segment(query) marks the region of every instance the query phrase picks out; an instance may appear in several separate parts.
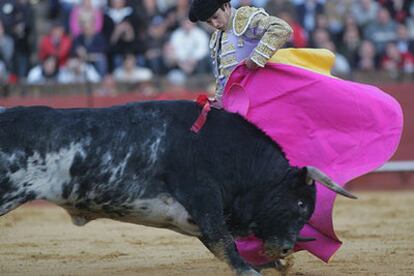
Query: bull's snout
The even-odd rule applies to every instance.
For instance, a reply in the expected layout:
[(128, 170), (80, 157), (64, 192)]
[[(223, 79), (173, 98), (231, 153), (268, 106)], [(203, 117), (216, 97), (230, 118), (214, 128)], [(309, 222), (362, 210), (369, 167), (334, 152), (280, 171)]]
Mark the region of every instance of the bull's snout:
[(281, 243), (273, 241), (274, 242), (266, 242), (265, 245), (265, 254), (272, 259), (279, 259), (284, 258), (291, 254), (293, 252), (294, 244), (293, 242), (288, 242), (288, 241)]

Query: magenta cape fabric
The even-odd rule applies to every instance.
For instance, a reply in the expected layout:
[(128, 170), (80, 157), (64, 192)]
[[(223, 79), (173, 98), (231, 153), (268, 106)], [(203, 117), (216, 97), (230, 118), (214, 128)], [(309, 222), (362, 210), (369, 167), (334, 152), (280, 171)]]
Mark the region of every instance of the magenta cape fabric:
[[(390, 158), (398, 146), (402, 130), (403, 118), (400, 106), (394, 98), (375, 87), (342, 80), (290, 65), (269, 63), (263, 68), (250, 72), (243, 64), (236, 67), (226, 85), (223, 100), (224, 108), (228, 111), (238, 113), (261, 129), (282, 147), (291, 165), (300, 166), (314, 166), (321, 170), (342, 186), (352, 179), (376, 169)], [(335, 234), (332, 221), (332, 209), (336, 195), (321, 185), (317, 185), (317, 201), (313, 216), (301, 232), (301, 236), (317, 238), (316, 241), (296, 244), (295, 250), (306, 250), (326, 262), (340, 248), (341, 243)], [(259, 253), (262, 249), (262, 242), (254, 236), (236, 241), (237, 247), (242, 257), (250, 263), (257, 265), (268, 263), (268, 259)]]

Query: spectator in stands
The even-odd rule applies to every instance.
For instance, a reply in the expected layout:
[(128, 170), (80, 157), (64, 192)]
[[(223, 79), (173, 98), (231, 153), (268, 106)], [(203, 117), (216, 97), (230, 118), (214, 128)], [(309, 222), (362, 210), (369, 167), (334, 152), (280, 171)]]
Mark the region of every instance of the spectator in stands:
[(2, 23), (0, 19), (0, 59), (7, 70), (7, 71), (11, 69), (12, 60), (14, 51), (14, 43), (13, 38), (6, 34)]
[(103, 24), (103, 12), (98, 8), (94, 7), (91, 0), (81, 0), (80, 4), (74, 6), (70, 14), (70, 32), (73, 38), (77, 36), (81, 33), (82, 26), (89, 25), (93, 26), (95, 33), (99, 33), (101, 31)]
[(115, 80), (119, 82), (123, 82), (133, 84), (141, 82), (147, 82), (152, 79), (153, 75), (150, 69), (142, 67), (137, 66), (137, 62), (135, 54), (126, 54), (125, 58), (121, 67), (116, 68), (113, 75)]
[(414, 38), (414, 1), (410, 10), (411, 14), (411, 16), (406, 18), (405, 24), (407, 27), (410, 38)]
[[(59, 3), (58, 4), (54, 3), (52, 5), (52, 9), (56, 9), (51, 13), (56, 13), (57, 9), (59, 15), (59, 19), (62, 21), (66, 31), (71, 33), (71, 17), (72, 11), (78, 7), (79, 5), (83, 5), (81, 2), (84, 0), (55, 0), (51, 2), (55, 2), (58, 1)], [(102, 10), (107, 4), (107, 0), (91, 0), (90, 3), (94, 11), (95, 10)]]
[(146, 17), (146, 21), (149, 22), (151, 22), (155, 17), (162, 16), (162, 14), (157, 3), (157, 1), (151, 0), (143, 0), (142, 3), (142, 8)]
[(40, 84), (57, 83), (59, 77), (59, 73), (58, 58), (55, 56), (50, 56), (46, 57), (40, 64), (32, 68), (29, 72), (27, 79), (27, 83), (30, 84)]
[(75, 56), (69, 58), (67, 63), (61, 69), (59, 75), (59, 82), (64, 84), (75, 83), (96, 83), (101, 81), (101, 77), (94, 67), (86, 62)]
[(281, 11), (276, 15), (287, 22), (292, 28), (293, 32), (289, 39), (290, 40), (286, 43), (286, 47), (293, 47), (297, 48), (306, 47), (308, 43), (307, 40), (307, 36), (305, 31), (299, 23), (293, 18), (292, 14), (287, 11)]
[(348, 61), (343, 55), (338, 52), (337, 52), (335, 44), (331, 41), (329, 41), (322, 45), (322, 48), (325, 48), (329, 50), (335, 54), (335, 62), (333, 67), (331, 71), (333, 75), (337, 75), (345, 77), (349, 77), (351, 74), (351, 69), (350, 65)]
[(336, 0), (331, 0), (324, 3), (324, 8), (325, 14), (327, 18), (327, 27), (331, 33), (334, 39), (335, 43), (337, 43), (341, 33), (344, 27), (344, 22), (346, 18), (350, 15), (352, 7), (352, 1)]
[(2, 86), (6, 83), (8, 82), (8, 71), (6, 67), (6, 65), (0, 58), (0, 86)]
[(385, 54), (381, 61), (381, 68), (385, 70), (389, 73), (391, 77), (396, 78), (401, 77), (401, 74), (404, 73), (410, 74), (414, 72), (414, 55), (409, 52), (401, 53), (398, 48), (396, 43), (390, 42), (386, 46)]
[(112, 72), (114, 68), (119, 66), (122, 64), (123, 56), (128, 52), (134, 52), (136, 55), (141, 54), (143, 55), (146, 49), (145, 34), (144, 30), (142, 30), (142, 26), (144, 26), (142, 19), (135, 14), (133, 8), (126, 5), (126, 0), (110, 0), (110, 6), (105, 10), (103, 32), (108, 44), (108, 57), (109, 71)]
[(59, 19), (62, 23), (64, 28), (65, 28), (65, 31), (69, 32), (70, 28), (69, 26), (70, 22), (70, 15), (73, 8), (75, 6), (79, 3), (79, 0), (59, 0), (59, 4), (58, 8), (59, 12)]
[(30, 67), (30, 59), (32, 47), (32, 33), (34, 25), (32, 21), (34, 17), (31, 3), (27, 0), (2, 0), (0, 3), (0, 20), (2, 20), (6, 33), (12, 37), (14, 41), (14, 51), (12, 69), (13, 74), (17, 75), (18, 77), (25, 78)]
[(318, 29), (316, 29), (312, 34), (310, 42), (311, 47), (317, 48), (321, 48), (329, 42), (331, 41), (330, 35), (328, 31), (326, 29), (320, 28)]
[(402, 23), (398, 24), (397, 31), (397, 37), (396, 42), (399, 52), (404, 53), (405, 53), (409, 52), (414, 53), (414, 40), (411, 38), (406, 25)]
[(188, 17), (189, 7), (189, 1), (187, 0), (176, 0), (176, 5), (169, 9), (165, 14), (165, 21), (167, 29), (167, 32), (172, 32), (179, 28), (181, 24), (181, 22), (187, 18)]
[(58, 62), (59, 66), (63, 66), (66, 62), (69, 56), (72, 44), (72, 40), (70, 36), (66, 34), (63, 24), (59, 20), (58, 22), (54, 22), (49, 33), (42, 38), (39, 47), (39, 60), (42, 62), (50, 56), (54, 56), (58, 58)]
[(364, 71), (372, 71), (376, 69), (377, 65), (377, 58), (374, 44), (371, 41), (367, 40), (363, 40), (361, 44), (358, 52), (358, 56), (357, 69)]
[(106, 52), (107, 48), (106, 41), (100, 33), (96, 33), (94, 25), (90, 24), (86, 24), (81, 26), (81, 34), (74, 39), (72, 47), (72, 54), (76, 55), (81, 59), (91, 64), (96, 68), (102, 78), (104, 76), (107, 74), (107, 65)]
[(164, 63), (163, 50), (165, 44), (168, 38), (166, 32), (166, 27), (163, 23), (164, 19), (160, 16), (158, 16), (153, 18), (149, 26), (147, 38), (147, 50), (145, 54), (145, 65), (151, 69), (155, 74), (165, 74), (167, 70)]
[(384, 8), (380, 8), (378, 12), (376, 20), (369, 24), (364, 30), (364, 38), (372, 41), (375, 45), (378, 52), (381, 53), (383, 52), (387, 43), (396, 39), (396, 24), (391, 18), (388, 11)]
[(373, 0), (362, 0), (360, 1), (353, 1), (352, 6), (352, 14), (355, 18), (359, 26), (364, 27), (375, 21), (379, 8), (379, 4)]
[(342, 41), (343, 42), (339, 44), (339, 52), (345, 56), (345, 57), (349, 62), (352, 68), (355, 68), (356, 66), (357, 61), (358, 57), (358, 51), (361, 44), (361, 37), (358, 28), (355, 26), (351, 26), (353, 27), (348, 27), (343, 34)]
[(167, 58), (171, 67), (177, 66), (178, 69), (187, 75), (191, 75), (195, 73), (204, 73), (209, 71), (207, 58), (208, 59), (209, 50), (208, 45), (208, 35), (200, 28), (187, 19), (181, 21), (181, 27), (174, 31), (171, 36), (169, 43), (169, 52)]
[(315, 30), (316, 26), (316, 21), (317, 15), (325, 13), (324, 12), (324, 6), (316, 0), (305, 0), (304, 2), (296, 7), (296, 11), (298, 16), (298, 20), (300, 24), (304, 27), (308, 34), (312, 33)]
[(380, 3), (389, 11), (391, 18), (395, 21), (400, 23), (404, 23), (407, 18), (410, 14), (409, 15), (410, 5), (411, 7), (413, 1), (411, 0), (379, 0)]
[(271, 15), (280, 17), (282, 12), (285, 13), (289, 14), (292, 18), (296, 20), (297, 15), (296, 14), (295, 8), (291, 2), (286, 0), (268, 0), (266, 6), (265, 5), (265, 10)]

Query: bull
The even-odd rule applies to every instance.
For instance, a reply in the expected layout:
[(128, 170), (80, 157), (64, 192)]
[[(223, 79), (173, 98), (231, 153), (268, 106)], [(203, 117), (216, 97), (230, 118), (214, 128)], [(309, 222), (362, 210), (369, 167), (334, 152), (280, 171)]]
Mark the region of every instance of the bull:
[(350, 193), (338, 186), (324, 174), (312, 167), (299, 168), (290, 166), (281, 148), (260, 130), (238, 115), (214, 109), (209, 114), (207, 122), (198, 134), (188, 131), (201, 110), (197, 104), (189, 101), (164, 101), (136, 103), (99, 109), (55, 109), (47, 107), (16, 107), (3, 110), (0, 115), (0, 216), (31, 200), (42, 199), (63, 207), (70, 215), (74, 224), (81, 226), (96, 218), (107, 218), (125, 222), (170, 229), (183, 234), (197, 237), (219, 259), (225, 261), (240, 275), (261, 275), (242, 259), (235, 246), (234, 238), (253, 234), (264, 241), (264, 252), (269, 258), (277, 260), (291, 254), (294, 244), (301, 239), (299, 232), (312, 215), (315, 205), (315, 180), (348, 197), (353, 197)]

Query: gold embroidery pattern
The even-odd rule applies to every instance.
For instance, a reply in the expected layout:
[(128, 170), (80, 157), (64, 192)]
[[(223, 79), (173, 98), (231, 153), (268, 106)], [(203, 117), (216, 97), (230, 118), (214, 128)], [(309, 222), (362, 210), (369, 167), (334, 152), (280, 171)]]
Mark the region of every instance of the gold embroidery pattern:
[(220, 67), (220, 69), (227, 68), (232, 65), (235, 64), (237, 64), (237, 60), (235, 55), (228, 55), (221, 58)]
[(235, 48), (233, 44), (231, 43), (227, 43), (223, 45), (222, 46), (222, 50), (220, 56), (221, 57), (222, 57), (230, 53), (234, 53), (235, 52)]
[(244, 34), (249, 27), (254, 17), (258, 14), (268, 15), (267, 14), (263, 9), (261, 9), (253, 7), (243, 6), (245, 7), (241, 7), (237, 10), (233, 19), (233, 29), (234, 33), (236, 36), (240, 36)]
[(274, 54), (289, 38), (292, 32), (292, 30), (288, 23), (281, 19), (273, 16), (266, 16), (262, 14), (258, 14), (252, 19), (251, 25), (256, 27), (258, 31), (257, 32), (256, 36), (262, 36), (259, 43), (251, 54), (250, 58), (260, 66), (263, 67), (265, 64)]

